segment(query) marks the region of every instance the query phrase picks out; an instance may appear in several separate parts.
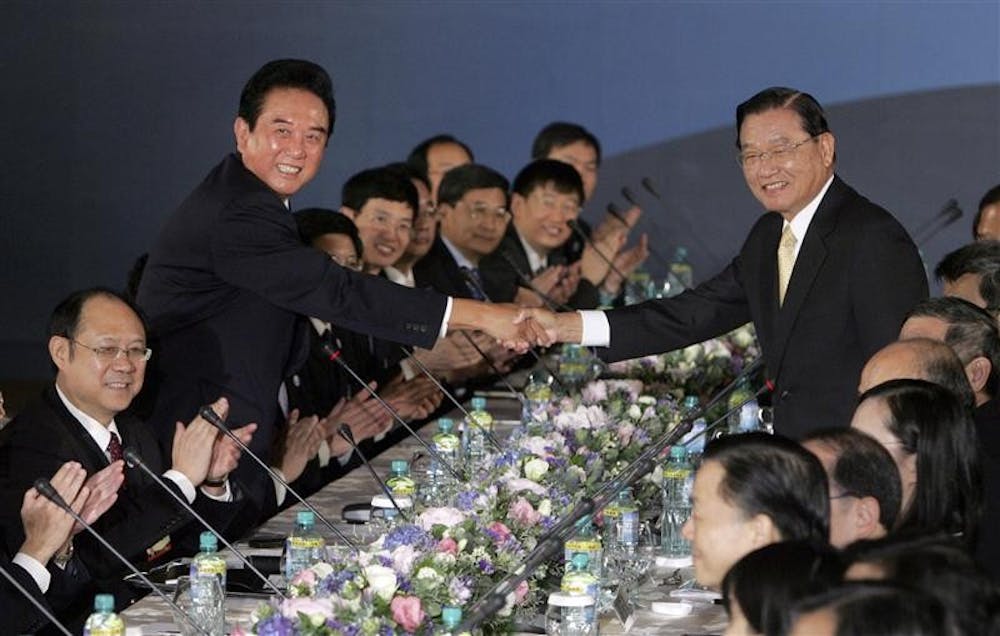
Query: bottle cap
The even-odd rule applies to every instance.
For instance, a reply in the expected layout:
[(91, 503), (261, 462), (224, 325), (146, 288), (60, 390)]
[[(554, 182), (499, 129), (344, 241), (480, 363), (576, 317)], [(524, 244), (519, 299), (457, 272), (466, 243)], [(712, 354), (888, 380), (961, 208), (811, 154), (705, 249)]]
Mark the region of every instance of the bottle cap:
[(682, 246), (677, 246), (675, 253), (675, 260), (680, 261), (686, 259), (688, 253), (686, 248)]
[(587, 568), (589, 564), (589, 555), (586, 553), (579, 552), (573, 554), (571, 562), (574, 567), (579, 570), (583, 570)]
[(209, 531), (205, 531), (200, 534), (199, 539), (200, 550), (204, 552), (216, 552), (218, 549), (218, 540), (215, 534)]
[(697, 396), (693, 395), (689, 395), (684, 397), (682, 404), (683, 408), (691, 410), (696, 409), (699, 405), (699, 400)]
[(94, 608), (96, 612), (103, 612), (101, 613), (112, 612), (114, 609), (114, 597), (110, 594), (96, 594), (94, 602)]
[(461, 623), (462, 617), (462, 611), (460, 607), (447, 606), (442, 609), (442, 622), (444, 626), (450, 629), (454, 629)]
[(485, 397), (478, 396), (471, 399), (471, 405), (473, 410), (485, 410), (487, 402)]
[(670, 454), (671, 460), (681, 460), (686, 459), (688, 452), (686, 447), (678, 444), (671, 447)]
[(451, 433), (454, 429), (454, 421), (449, 418), (438, 418), (438, 428), (439, 432), (446, 433)]
[(404, 474), (409, 472), (409, 465), (407, 460), (403, 459), (391, 460), (390, 469), (392, 473), (400, 473)]
[(315, 522), (315, 514), (311, 511), (301, 511), (297, 513), (296, 520), (297, 525), (313, 526)]

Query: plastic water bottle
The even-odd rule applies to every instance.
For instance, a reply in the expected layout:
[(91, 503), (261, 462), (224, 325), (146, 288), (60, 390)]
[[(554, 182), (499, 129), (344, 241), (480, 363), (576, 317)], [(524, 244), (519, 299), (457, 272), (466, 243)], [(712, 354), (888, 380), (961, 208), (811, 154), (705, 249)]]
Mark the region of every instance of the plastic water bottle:
[(760, 430), (759, 407), (748, 380), (744, 378), (730, 396), (727, 407), (731, 410), (739, 406), (741, 407), (729, 415), (728, 425), (730, 434), (737, 434)]
[(616, 499), (604, 508), (604, 539), (605, 557), (604, 584), (613, 587), (619, 583), (623, 574), (635, 558), (639, 537), (639, 516), (637, 506), (632, 498), (630, 489), (625, 489), (619, 493)]
[[(691, 429), (681, 440), (680, 444), (687, 449), (690, 463), (695, 466), (699, 463), (701, 455), (703, 454), (706, 441), (705, 431), (707, 427), (707, 422), (703, 416), (700, 416), (693, 421)], [(699, 407), (699, 400), (697, 396), (686, 396), (682, 404), (685, 417), (689, 417), (695, 413)]]
[(582, 553), (588, 556), (588, 569), (599, 582), (603, 575), (603, 548), (600, 535), (595, 531), (590, 515), (582, 517), (577, 523), (574, 535), (564, 543), (564, 554), (566, 566), (568, 568), (575, 554)]
[(524, 388), (525, 401), (522, 410), (522, 423), (528, 434), (538, 434), (543, 430), (548, 421), (548, 415), (547, 408), (552, 399), (552, 390), (550, 385), (540, 382), (532, 382)]
[(628, 275), (628, 280), (625, 285), (625, 292), (624, 301), (626, 305), (630, 305), (639, 303), (650, 298), (651, 287), (656, 288), (649, 273), (640, 268), (638, 268)]
[(97, 594), (94, 601), (94, 613), (89, 616), (84, 627), (84, 636), (125, 636), (125, 625), (123, 621), (114, 611), (114, 597), (109, 594)]
[(679, 292), (693, 287), (693, 267), (687, 259), (688, 253), (687, 249), (679, 245), (676, 249), (674, 258), (669, 267), (669, 270), (676, 282), (680, 287)]
[(681, 530), (691, 513), (691, 504), (690, 500), (693, 481), (693, 470), (688, 458), (687, 450), (683, 446), (677, 445), (671, 448), (670, 457), (664, 471), (662, 489), (662, 499), (663, 507), (661, 519), (661, 550), (664, 556), (671, 558), (682, 558), (691, 555), (690, 543), (682, 536)]
[(416, 483), (410, 475), (409, 462), (403, 459), (391, 460), (390, 469), (390, 475), (386, 481), (386, 484), (396, 499), (412, 497), (416, 491)]
[(467, 465), (470, 471), (475, 471), (482, 466), (487, 450), (487, 437), (486, 432), (492, 430), (493, 418), (491, 414), (486, 411), (486, 399), (482, 397), (474, 397), (471, 401), (471, 410), (465, 420), (465, 430), (463, 438), (463, 443)]
[(226, 585), (227, 568), (225, 559), (218, 552), (218, 540), (215, 534), (209, 531), (201, 532), (199, 539), (200, 552), (194, 556), (190, 568), (190, 575), (192, 579), (199, 576), (216, 576), (224, 590)]
[(217, 536), (207, 531), (200, 534), (200, 551), (192, 560), (189, 579), (190, 589), (190, 615), (196, 624), (213, 635), (226, 633), (225, 618), (226, 561), (218, 552)]
[[(460, 458), (461, 441), (454, 431), (454, 421), (449, 418), (440, 418), (437, 423), (438, 433), (434, 435), (432, 440), (436, 451), (444, 462), (456, 470), (460, 469)], [(430, 474), (432, 474), (439, 485), (446, 487), (455, 486), (455, 477), (447, 468), (438, 464), (437, 460), (432, 460)]]
[(462, 608), (454, 606), (446, 606), (442, 608), (441, 616), (442, 626), (441, 636), (456, 636), (458, 627), (462, 621)]
[(325, 539), (315, 531), (315, 518), (312, 511), (299, 511), (296, 517), (296, 526), (286, 541), (285, 578), (290, 582), (299, 572), (310, 567), (316, 563), (323, 562), (327, 560)]
[(565, 636), (589, 636), (597, 633), (596, 610), (596, 599), (599, 593), (598, 579), (591, 574), (588, 568), (589, 558), (585, 553), (576, 553), (569, 564), (569, 568), (562, 578), (560, 586), (560, 594), (550, 596), (549, 603), (558, 607), (558, 634)]

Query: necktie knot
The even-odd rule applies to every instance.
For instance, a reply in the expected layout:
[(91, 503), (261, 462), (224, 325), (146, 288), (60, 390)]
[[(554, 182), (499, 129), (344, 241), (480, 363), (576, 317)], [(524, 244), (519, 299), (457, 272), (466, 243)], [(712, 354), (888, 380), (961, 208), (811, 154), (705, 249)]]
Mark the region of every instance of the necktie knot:
[(109, 457), (110, 462), (114, 462), (123, 459), (123, 450), (118, 436), (113, 430), (110, 434), (111, 436), (106, 451)]

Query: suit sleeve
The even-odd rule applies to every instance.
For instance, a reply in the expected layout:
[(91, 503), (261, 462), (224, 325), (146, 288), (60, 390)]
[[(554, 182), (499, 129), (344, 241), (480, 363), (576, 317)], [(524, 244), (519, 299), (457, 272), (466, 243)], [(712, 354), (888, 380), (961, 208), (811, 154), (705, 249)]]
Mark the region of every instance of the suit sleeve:
[(674, 350), (723, 334), (749, 321), (750, 315), (747, 299), (740, 277), (741, 257), (738, 256), (727, 268), (710, 280), (675, 297), (653, 300), (607, 312), (611, 335), (610, 346), (600, 354), (605, 361), (614, 361)]
[(355, 273), (337, 265), (318, 251), (302, 244), (287, 212), (275, 209), (272, 197), (255, 194), (245, 196), (231, 204), (222, 214), (213, 231), (210, 249), (215, 271), (227, 283), (256, 293), (278, 306), (303, 315), (313, 316), (355, 330), (373, 334), (385, 339), (430, 348), (438, 337), (447, 302), (446, 297), (430, 291), (409, 289), (378, 277)]

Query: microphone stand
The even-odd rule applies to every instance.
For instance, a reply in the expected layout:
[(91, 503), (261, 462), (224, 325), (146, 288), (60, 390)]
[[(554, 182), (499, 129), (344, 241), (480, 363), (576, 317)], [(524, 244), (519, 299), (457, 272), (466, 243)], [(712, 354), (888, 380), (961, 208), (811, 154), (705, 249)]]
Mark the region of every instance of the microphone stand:
[(381, 478), (371, 465), (367, 458), (357, 445), (350, 427), (345, 423), (341, 423), (338, 433), (348, 442), (361, 458), (363, 463), (385, 494), (392, 505), (403, 520), (409, 522), (409, 518), (403, 511), (394, 497), (389, 487)]
[[(641, 185), (657, 202), (665, 213), (670, 214), (670, 211), (666, 204), (665, 200), (655, 188), (652, 181), (648, 176), (641, 179)], [(692, 230), (691, 226), (683, 216), (680, 216), (685, 229), (692, 238), (696, 241), (703, 252), (712, 256), (716, 256), (712, 249), (702, 240), (698, 232)], [(650, 221), (656, 231), (662, 231), (656, 222)]]
[(522, 393), (515, 389), (495, 365), (489, 357), (474, 340), (466, 330), (462, 330), (457, 333), (461, 333), (487, 364), (500, 381), (510, 393), (524, 405), (526, 400)]
[(0, 574), (42, 614), (49, 622), (58, 628), (61, 632), (67, 636), (73, 636), (63, 623), (56, 618), (50, 610), (33, 595), (13, 576), (4, 568), (0, 565)]

